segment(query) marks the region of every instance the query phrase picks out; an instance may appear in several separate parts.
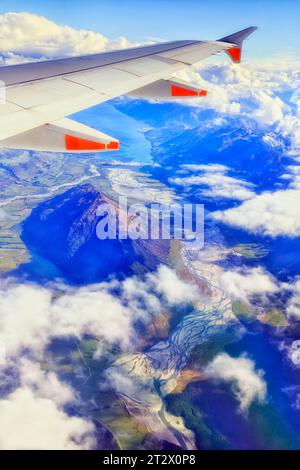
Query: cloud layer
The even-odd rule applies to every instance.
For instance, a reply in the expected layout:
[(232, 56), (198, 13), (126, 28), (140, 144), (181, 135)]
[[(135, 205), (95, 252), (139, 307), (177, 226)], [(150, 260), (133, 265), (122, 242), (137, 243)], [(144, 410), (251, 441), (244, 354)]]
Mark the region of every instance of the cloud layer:
[(94, 358), (98, 359), (105, 345), (115, 345), (124, 353), (130, 353), (139, 347), (139, 339), (134, 326), (138, 320), (146, 325), (160, 313), (170, 307), (196, 301), (201, 297), (198, 288), (181, 280), (174, 271), (166, 266), (162, 266), (154, 273), (148, 274), (143, 279), (135, 277), (128, 278), (121, 282), (114, 281), (77, 289), (73, 289), (62, 285), (43, 287), (31, 284), (15, 285), (12, 280), (0, 285), (0, 340), (7, 356), (1, 360), (0, 368), (7, 380), (11, 376), (9, 392), (0, 399), (0, 418), (2, 425), (0, 431), (0, 449), (86, 449), (95, 447), (96, 432), (94, 424), (87, 418), (72, 415), (67, 411), (71, 405), (78, 404), (79, 399), (71, 386), (63, 381), (53, 372), (43, 370), (39, 365), (46, 356), (48, 347), (54, 338), (68, 339), (73, 338), (80, 340), (87, 335), (98, 339), (98, 347)]
[(228, 199), (239, 200), (241, 201), (249, 199), (255, 195), (252, 189), (254, 185), (246, 181), (229, 176), (226, 174), (230, 169), (226, 166), (218, 164), (214, 165), (182, 165), (182, 167), (188, 171), (193, 171), (194, 174), (187, 176), (171, 178), (170, 182), (176, 185), (186, 187), (194, 187), (194, 190), (201, 186), (200, 193), (201, 195), (210, 197)]
[(11, 450), (19, 449), (24, 450), (36, 449), (37, 450), (69, 450), (90, 449), (95, 446), (94, 429), (93, 424), (81, 418), (68, 415), (51, 400), (47, 398), (38, 397), (28, 388), (18, 388), (4, 399), (0, 400), (0, 418), (1, 422), (0, 435), (0, 449)]
[(53, 338), (68, 337), (76, 337), (80, 339), (87, 334), (106, 341), (111, 344), (119, 344), (120, 348), (130, 350), (130, 346), (135, 335), (134, 330), (134, 323), (138, 320), (148, 321), (166, 305), (186, 304), (195, 301), (201, 296), (196, 287), (181, 280), (173, 270), (166, 266), (160, 266), (156, 273), (149, 274), (142, 280), (135, 277), (129, 278), (122, 282), (114, 281), (93, 286), (74, 289), (63, 286), (58, 286), (58, 292), (49, 288), (43, 288), (33, 284), (25, 284), (3, 283), (0, 287), (0, 339), (6, 346), (7, 355), (12, 356), (20, 354), (23, 350), (28, 349), (32, 352), (39, 353), (45, 349)]
[(223, 115), (237, 116), (251, 118), (264, 127), (272, 126), (276, 132), (291, 139), (293, 149), (297, 152), (300, 148), (299, 92), (300, 82), (299, 63), (295, 61), (270, 61), (266, 63), (251, 63), (245, 61), (238, 65), (226, 61), (217, 65), (213, 65), (203, 62), (189, 69), (180, 72), (180, 77), (193, 82), (197, 85), (210, 91), (205, 100), (192, 100), (191, 105), (205, 109), (210, 108)]
[(12, 450), (17, 449), (27, 450), (32, 449), (58, 449), (69, 450), (90, 449), (96, 447), (95, 426), (90, 420), (75, 416), (70, 416), (65, 410), (65, 405), (75, 404), (77, 399), (74, 390), (68, 385), (60, 381), (55, 372), (47, 372), (41, 369), (38, 363), (28, 359), (23, 358), (9, 365), (19, 372), (18, 386), (7, 395), (0, 400), (0, 418), (1, 422), (0, 433), (0, 449)]
[(110, 40), (100, 33), (86, 30), (78, 30), (65, 25), (59, 25), (51, 21), (44, 17), (28, 13), (18, 13), (10, 12), (0, 16), (1, 44), (1, 51), (10, 54), (9, 59), (18, 61), (19, 56), (53, 58), (65, 56), (70, 56), (101, 52), (129, 47), (135, 45), (123, 37), (118, 38), (114, 40)]
[(254, 268), (246, 268), (234, 271), (232, 270), (224, 271), (220, 277), (220, 286), (229, 297), (236, 300), (241, 300), (245, 302), (250, 302), (253, 297), (257, 295), (263, 297), (278, 292), (280, 287), (275, 279), (261, 267), (256, 267)]
[(266, 192), (255, 196), (249, 200), (244, 202), (239, 206), (223, 211), (216, 211), (211, 215), (214, 219), (233, 226), (245, 229), (253, 233), (257, 233), (274, 237), (281, 235), (295, 237), (300, 235), (300, 205), (296, 202), (300, 200), (300, 190), (288, 189), (290, 190), (281, 190), (273, 192)]

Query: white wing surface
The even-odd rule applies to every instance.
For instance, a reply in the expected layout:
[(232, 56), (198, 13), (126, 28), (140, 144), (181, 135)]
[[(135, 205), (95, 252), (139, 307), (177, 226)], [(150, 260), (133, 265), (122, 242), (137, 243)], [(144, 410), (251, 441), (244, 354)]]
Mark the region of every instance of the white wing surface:
[(206, 91), (198, 89), (173, 77), (175, 73), (184, 68), (221, 51), (226, 51), (234, 62), (240, 62), (242, 41), (257, 28), (251, 27), (216, 41), (177, 41), (105, 53), (42, 62), (0, 67), (0, 79), (5, 87), (6, 98), (5, 103), (0, 105), (0, 145), (4, 147), (69, 152), (113, 151), (119, 149), (119, 140), (66, 118), (66, 116), (122, 95), (130, 95), (140, 97), (171, 99), (200, 96), (205, 96)]

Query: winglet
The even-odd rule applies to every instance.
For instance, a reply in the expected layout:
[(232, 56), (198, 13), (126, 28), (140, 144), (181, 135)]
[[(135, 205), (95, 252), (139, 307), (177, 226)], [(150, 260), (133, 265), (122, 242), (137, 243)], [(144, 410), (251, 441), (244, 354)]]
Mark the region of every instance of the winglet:
[(233, 62), (238, 63), (241, 61), (241, 54), (242, 44), (245, 39), (257, 29), (257, 27), (252, 26), (245, 29), (225, 37), (224, 37), (218, 40), (222, 42), (228, 43), (232, 46), (225, 50), (226, 51), (232, 60)]

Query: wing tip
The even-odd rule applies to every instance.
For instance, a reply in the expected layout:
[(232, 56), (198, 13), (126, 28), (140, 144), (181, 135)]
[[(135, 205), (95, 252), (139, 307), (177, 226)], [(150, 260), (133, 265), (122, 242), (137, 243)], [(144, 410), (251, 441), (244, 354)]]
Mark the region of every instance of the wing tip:
[(251, 34), (259, 28), (255, 26), (251, 26), (249, 27), (232, 34), (222, 38), (218, 41), (234, 44), (241, 46), (243, 41)]
[(227, 43), (231, 45), (230, 47), (226, 48), (225, 52), (230, 56), (231, 60), (235, 63), (241, 63), (241, 56), (243, 41), (251, 34), (258, 29), (256, 26), (251, 26), (242, 30), (225, 37), (219, 40), (220, 42)]

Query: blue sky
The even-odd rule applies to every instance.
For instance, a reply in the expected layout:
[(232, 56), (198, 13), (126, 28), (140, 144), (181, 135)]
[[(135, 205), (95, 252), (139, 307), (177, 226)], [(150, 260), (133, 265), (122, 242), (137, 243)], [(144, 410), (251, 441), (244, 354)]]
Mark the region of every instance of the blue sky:
[(149, 37), (154, 37), (169, 40), (181, 38), (188, 39), (216, 39), (232, 32), (251, 25), (259, 26), (259, 30), (246, 45), (248, 57), (267, 57), (291, 53), (300, 56), (298, 49), (300, 34), (299, 24), (300, 20), (300, 0), (204, 0), (139, 0), (71, 0), (42, 2), (37, 0), (5, 0), (0, 2), (0, 13), (11, 11), (25, 11), (42, 15), (61, 24), (65, 24), (78, 28), (90, 29), (100, 32), (110, 38), (122, 35), (134, 41), (142, 41)]

